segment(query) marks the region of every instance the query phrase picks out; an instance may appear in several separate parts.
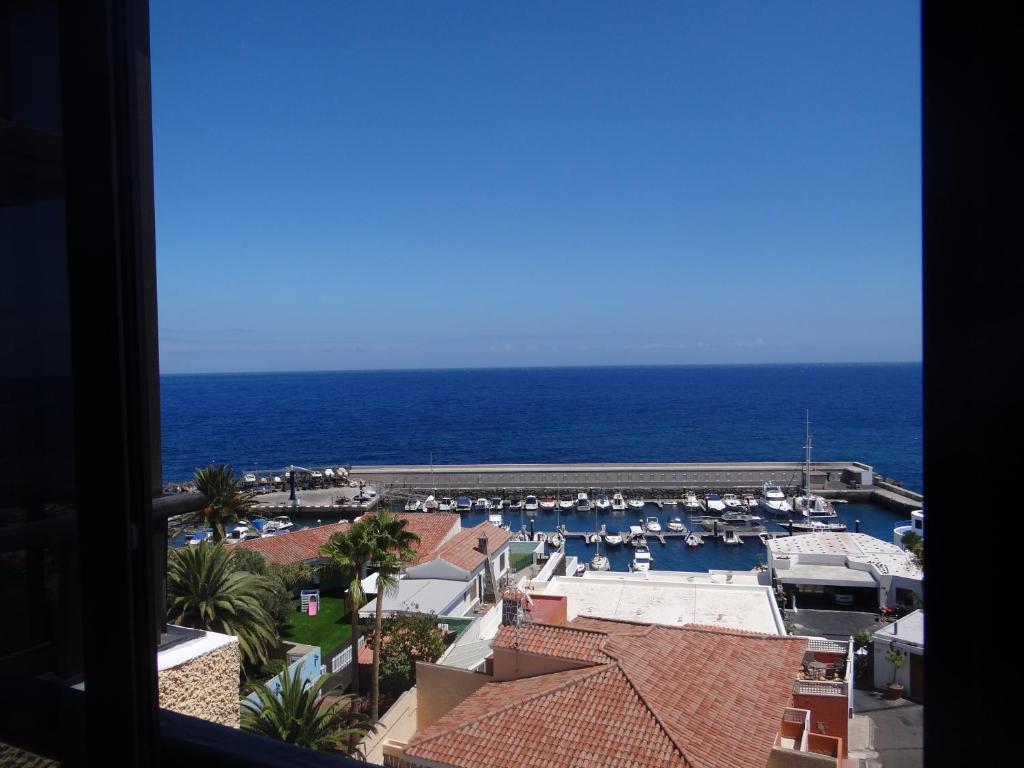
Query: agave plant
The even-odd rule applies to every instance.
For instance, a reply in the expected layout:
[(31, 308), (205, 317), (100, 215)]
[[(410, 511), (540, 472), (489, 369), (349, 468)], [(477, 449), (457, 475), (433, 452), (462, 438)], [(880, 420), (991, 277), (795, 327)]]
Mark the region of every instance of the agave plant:
[(225, 537), (224, 523), (237, 521), (241, 517), (246, 516), (255, 504), (255, 495), (242, 489), (230, 465), (220, 464), (198, 469), (194, 471), (194, 482), (198, 490), (206, 496), (208, 503), (203, 509), (202, 513), (208, 525), (212, 528), (214, 541), (222, 541)]
[(275, 621), (265, 608), (274, 595), (274, 584), (266, 577), (240, 570), (236, 570), (222, 544), (203, 542), (197, 546), (174, 550), (169, 553), (167, 574), (168, 622), (233, 635), (238, 638), (243, 662), (252, 665), (267, 662), (270, 653), (278, 644)]
[(252, 732), (281, 741), (313, 749), (330, 750), (352, 745), (370, 730), (368, 717), (352, 708), (355, 696), (347, 695), (327, 706), (320, 700), (321, 690), (330, 676), (324, 675), (314, 682), (303, 680), (300, 666), (292, 672), (279, 675), (279, 689), (273, 690), (265, 684), (257, 684), (253, 689), (259, 701), (243, 700), (242, 727)]

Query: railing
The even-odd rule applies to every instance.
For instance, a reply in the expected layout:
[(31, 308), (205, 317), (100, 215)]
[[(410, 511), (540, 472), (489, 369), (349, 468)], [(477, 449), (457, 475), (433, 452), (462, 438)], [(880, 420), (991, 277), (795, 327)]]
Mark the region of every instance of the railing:
[[(342, 671), (352, 663), (352, 649), (350, 644), (331, 658), (329, 667), (331, 674), (336, 674)], [(357, 647), (362, 648), (366, 642), (365, 637), (360, 636)]]
[(835, 696), (847, 697), (849, 692), (848, 683), (844, 681), (812, 680), (795, 680), (793, 690), (793, 694), (808, 695)]
[(848, 642), (825, 639), (826, 638), (810, 638), (808, 641), (808, 650), (829, 653), (833, 653), (846, 654), (848, 650)]

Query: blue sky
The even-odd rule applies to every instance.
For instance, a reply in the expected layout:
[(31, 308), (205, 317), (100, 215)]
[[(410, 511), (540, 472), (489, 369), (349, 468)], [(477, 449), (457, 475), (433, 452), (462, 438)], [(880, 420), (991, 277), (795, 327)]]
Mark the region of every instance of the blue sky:
[(151, 0), (153, 105), (161, 361), (163, 372), (547, 365), (902, 361), (921, 360), (919, 11), (914, 2), (373, 2), (194, 2)]

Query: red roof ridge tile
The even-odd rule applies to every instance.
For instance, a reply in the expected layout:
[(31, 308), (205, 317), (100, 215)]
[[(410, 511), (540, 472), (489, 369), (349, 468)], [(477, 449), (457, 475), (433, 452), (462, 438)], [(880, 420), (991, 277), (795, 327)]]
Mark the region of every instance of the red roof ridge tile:
[(690, 766), (694, 765), (689, 759), (682, 747), (677, 741), (668, 727), (645, 697), (640, 687), (633, 680), (625, 668), (616, 660), (614, 666), (617, 667), (625, 679), (636, 694), (638, 698), (656, 722), (665, 735), (671, 742), (679, 753), (685, 765)]
[(807, 640), (807, 638), (787, 635), (780, 635), (720, 626), (695, 623), (689, 623), (681, 626), (661, 625), (651, 625), (662, 627), (701, 632), (768, 640), (779, 641)]

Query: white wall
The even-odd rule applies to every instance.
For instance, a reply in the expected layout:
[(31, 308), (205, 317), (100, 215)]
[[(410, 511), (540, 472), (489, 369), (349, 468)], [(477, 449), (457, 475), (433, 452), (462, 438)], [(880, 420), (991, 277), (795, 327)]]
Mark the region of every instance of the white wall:
[[(874, 640), (874, 684), (876, 688), (883, 689), (893, 681), (894, 666), (887, 660), (886, 655), (890, 649), (897, 649), (905, 654), (924, 655), (924, 649), (919, 647), (904, 645), (897, 640), (891, 644), (887, 641)], [(896, 675), (895, 681), (903, 686), (906, 693), (913, 695), (910, 684), (910, 675), (911, 659), (908, 657)]]

